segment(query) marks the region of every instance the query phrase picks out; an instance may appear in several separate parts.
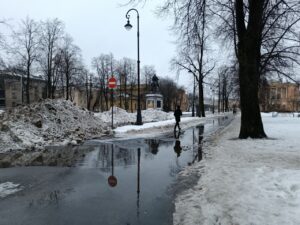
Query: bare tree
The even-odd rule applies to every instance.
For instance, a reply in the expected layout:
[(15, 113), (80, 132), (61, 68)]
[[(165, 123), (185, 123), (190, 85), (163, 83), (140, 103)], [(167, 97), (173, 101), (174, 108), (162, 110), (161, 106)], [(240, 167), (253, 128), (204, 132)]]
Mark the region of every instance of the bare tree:
[(174, 11), (175, 19), (175, 24), (173, 29), (180, 34), (179, 40), (180, 40), (179, 44), (180, 48), (178, 57), (172, 61), (172, 65), (177, 65), (177, 68), (181, 70), (183, 69), (190, 72), (196, 80), (198, 85), (198, 89), (200, 113), (198, 116), (205, 117), (204, 100), (204, 89), (203, 85), (205, 77), (213, 70), (214, 66), (208, 64), (207, 50), (208, 28), (208, 23), (207, 21), (210, 16), (207, 9), (208, 5), (206, 0), (192, 0), (181, 2), (174, 0), (168, 0), (161, 10), (163, 11), (168, 10), (171, 4)]
[(109, 92), (107, 82), (110, 76), (114, 74), (115, 68), (115, 62), (113, 56), (113, 54), (101, 54), (101, 55), (92, 59), (92, 66), (96, 71), (98, 77), (100, 90), (99, 89), (100, 97), (99, 95), (100, 106), (100, 110), (102, 111), (104, 110), (103, 105), (104, 102), (105, 104), (105, 110), (108, 110), (109, 96)]
[(84, 71), (85, 77), (86, 84), (85, 82), (86, 88), (86, 92), (85, 90), (86, 95), (87, 109), (90, 110), (91, 110), (91, 101), (93, 97), (93, 91), (92, 93), (93, 83), (93, 74), (91, 73), (87, 70)]
[[(169, 13), (173, 14), (175, 18), (173, 28), (174, 32), (178, 35), (178, 47), (179, 45), (178, 57), (172, 60), (172, 64), (176, 69), (190, 71), (197, 81), (198, 85), (200, 113), (198, 116), (205, 116), (204, 103), (204, 86), (203, 88), (204, 78), (214, 69), (214, 65), (208, 63), (209, 60), (207, 56), (208, 26), (208, 22), (211, 16), (208, 7), (208, 1), (204, 0), (189, 0), (185, 1), (173, 0), (165, 0), (162, 6), (160, 7), (159, 12), (163, 14), (165, 13)], [(129, 2), (140, 2), (143, 0), (133, 0)]]
[(234, 94), (235, 90), (237, 87), (237, 78), (236, 80), (237, 75), (237, 71), (234, 65), (230, 67), (228, 66), (223, 66), (219, 68), (218, 77), (218, 94), (219, 98), (218, 101), (218, 110), (224, 112), (230, 111), (229, 110), (229, 98)]
[[(266, 137), (263, 127), (259, 106), (258, 95), (258, 88), (261, 76), (266, 72), (270, 71), (289, 76), (284, 69), (298, 62), (294, 56), (299, 56), (298, 49), (299, 47), (297, 33), (292, 29), (299, 23), (300, 17), (300, 2), (296, 0), (254, 0), (250, 1), (246, 0), (215, 0), (213, 5), (219, 6), (215, 12), (224, 22), (222, 31), (225, 32), (225, 36), (232, 37), (234, 44), (234, 50), (238, 59), (239, 69), (240, 103), (242, 115), (241, 118), (241, 126), (239, 138), (245, 138), (249, 137), (256, 138), (262, 138)], [(192, 32), (191, 26), (186, 26), (192, 17), (188, 15), (202, 15), (200, 14), (190, 14), (194, 11), (197, 12), (201, 11), (201, 6), (204, 0), (190, 0), (186, 1), (170, 0), (165, 0), (165, 4), (162, 9), (167, 11), (173, 9), (175, 17), (175, 21), (182, 30), (183, 34), (187, 35)], [(204, 21), (199, 18), (199, 22)], [(230, 35), (225, 31), (229, 31)], [(197, 16), (194, 20), (197, 21)]]
[(144, 82), (146, 85), (146, 90), (149, 91), (150, 91), (151, 84), (152, 78), (156, 73), (156, 71), (153, 65), (150, 66), (146, 65), (142, 67), (142, 73), (144, 78)]
[(136, 64), (132, 62), (133, 63), (129, 64), (128, 71), (128, 81), (129, 85), (130, 107), (131, 112), (135, 112), (134, 111), (137, 107), (133, 105), (134, 101), (134, 99), (137, 100), (137, 96), (135, 92), (135, 91), (137, 84), (137, 77)]
[(118, 75), (119, 84), (119, 97), (120, 107), (122, 107), (122, 100), (125, 110), (127, 110), (129, 109), (128, 98), (128, 93), (129, 87), (128, 89), (129, 74), (131, 73), (132, 69), (135, 65), (135, 61), (131, 59), (127, 58), (123, 58), (123, 59), (119, 61), (117, 66), (116, 71)]
[[(1, 32), (0, 33), (0, 50), (4, 50), (5, 49), (7, 45), (7, 41), (4, 36), (3, 36)], [(5, 61), (6, 60), (2, 58), (0, 53), (0, 69), (2, 70), (7, 68), (7, 66)], [(1, 26), (4, 25), (6, 26), (7, 24), (5, 20), (0, 20), (0, 24)]]
[(26, 75), (26, 86), (25, 90), (26, 96), (26, 103), (29, 104), (30, 102), (30, 83), (33, 63), (37, 60), (39, 52), (38, 51), (39, 46), (40, 28), (39, 24), (33, 20), (28, 17), (21, 22), (17, 31), (13, 31), (12, 38), (12, 43), (9, 47), (10, 51), (19, 59), (18, 64), (21, 65)]
[(42, 33), (40, 43), (41, 41), (41, 50), (40, 48), (41, 53), (40, 64), (44, 73), (46, 77), (47, 83), (47, 97), (50, 98), (54, 98), (55, 81), (58, 80), (54, 78), (55, 63), (55, 59), (57, 63), (57, 57), (59, 49), (59, 43), (62, 39), (64, 32), (64, 28), (63, 24), (60, 20), (56, 19), (52, 19), (54, 20), (48, 20), (44, 22), (42, 22)]
[(266, 137), (263, 127), (259, 106), (258, 95), (259, 72), (261, 49), (261, 42), (263, 23), (264, 7), (266, 1), (262, 0), (258, 1), (249, 1), (249, 11), (248, 15), (244, 12), (244, 0), (236, 0), (235, 7), (236, 15), (235, 19), (237, 30), (237, 39), (238, 41), (237, 48), (239, 67), (240, 95), (240, 105), (242, 114), (241, 119), (241, 126), (239, 138), (262, 138)]
[(73, 42), (72, 38), (68, 35), (66, 35), (63, 39), (63, 43), (61, 49), (60, 49), (62, 56), (62, 64), (61, 68), (65, 78), (65, 82), (66, 90), (65, 96), (66, 100), (69, 100), (70, 94), (70, 82), (72, 81), (72, 77), (76, 75), (78, 70), (80, 70), (80, 57), (81, 59), (80, 52), (80, 48), (77, 46), (73, 44)]
[(176, 105), (180, 105), (181, 101), (180, 96), (180, 88), (178, 88), (176, 84), (172, 79), (168, 78), (162, 78), (161, 77), (160, 82), (159, 90), (162, 95), (164, 100), (163, 109), (163, 110), (167, 112), (172, 111), (172, 109), (175, 109)]
[(179, 70), (183, 70), (187, 71), (192, 74), (195, 79), (196, 79), (198, 90), (198, 102), (200, 109), (198, 116), (203, 117), (205, 117), (204, 100), (204, 88), (205, 80), (209, 74), (213, 71), (214, 67), (214, 65), (213, 65), (208, 68), (208, 63), (203, 61), (204, 54), (202, 49), (203, 45), (201, 48), (186, 49), (180, 52), (180, 54), (178, 58), (172, 60), (172, 65)]
[(224, 36), (234, 40), (235, 51), (239, 64), (240, 102), (242, 115), (241, 122), (240, 138), (245, 138), (249, 137), (256, 138), (261, 138), (266, 137), (263, 127), (259, 110), (258, 89), (264, 81), (266, 76), (277, 74), (278, 76), (283, 75), (291, 79), (295, 80), (292, 75), (292, 67), (299, 64), (299, 36), (295, 30), (297, 23), (299, 26), (300, 14), (300, 2), (293, 0), (266, 0), (256, 1), (229, 0), (225, 1), (215, 1), (219, 7), (217, 14), (223, 21), (221, 25), (223, 28)]

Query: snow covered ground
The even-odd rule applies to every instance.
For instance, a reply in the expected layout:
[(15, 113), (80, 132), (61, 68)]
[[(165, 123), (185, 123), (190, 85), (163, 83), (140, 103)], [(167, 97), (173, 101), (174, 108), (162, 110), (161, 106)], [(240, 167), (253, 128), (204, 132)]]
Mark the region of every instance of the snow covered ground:
[[(136, 137), (140, 137), (157, 136), (163, 133), (169, 132), (174, 130), (173, 129), (175, 124), (175, 122), (174, 118), (167, 120), (154, 122), (144, 123), (145, 124), (139, 126), (133, 125), (127, 125), (118, 127), (114, 129), (115, 137), (123, 137), (130, 136), (134, 135)], [(194, 126), (200, 123), (204, 123), (206, 120), (210, 118), (210, 117), (203, 118), (195, 117), (182, 117), (180, 123), (181, 129), (186, 129), (190, 127)], [(223, 114), (218, 115), (222, 117)], [(173, 115), (172, 113), (172, 117), (174, 117)]]
[(238, 117), (216, 138), (211, 146), (207, 146), (204, 150), (207, 154), (204, 160), (185, 169), (180, 175), (183, 180), (196, 175), (201, 177), (195, 186), (180, 193), (175, 200), (175, 212), (173, 216), (175, 225), (211, 225), (215, 224), (230, 225), (234, 224), (243, 225), (300, 225), (300, 141), (299, 137), (300, 131), (300, 118), (289, 115), (273, 117), (271, 113), (263, 115), (264, 127), (269, 139), (259, 140), (248, 139), (244, 140), (236, 140), (239, 130), (240, 118)]
[[(10, 151), (39, 150), (43, 150), (45, 146), (54, 145), (59, 145), (78, 144), (84, 140), (96, 138), (106, 135), (112, 135), (111, 124), (112, 115), (110, 110), (106, 112), (98, 113), (90, 112), (82, 108), (75, 106), (72, 102), (63, 100), (53, 100), (49, 99), (42, 102), (32, 104), (28, 106), (19, 107), (5, 111), (0, 113), (0, 153), (4, 153)], [(115, 107), (114, 110), (114, 133), (118, 136), (124, 136), (124, 133), (130, 134), (135, 133), (135, 137), (142, 129), (144, 133), (151, 133), (169, 131), (175, 123), (173, 112), (168, 113), (161, 111), (151, 109), (142, 111), (142, 119), (144, 124), (141, 126), (130, 125), (135, 123), (136, 119), (136, 113), (129, 113), (122, 109)], [(200, 122), (199, 118), (183, 118), (182, 122), (183, 128), (194, 125), (195, 121)]]
[[(120, 108), (114, 107), (114, 133), (111, 129), (112, 114), (111, 110), (100, 113), (94, 113), (78, 107), (69, 101), (59, 99), (55, 100), (48, 99), (42, 102), (32, 104), (28, 106), (22, 106), (12, 109), (0, 113), (0, 153), (4, 153), (9, 151), (42, 150), (47, 146), (52, 145), (59, 145), (78, 144), (84, 140), (98, 138), (107, 135), (125, 136), (125, 132), (129, 136), (133, 134), (138, 135), (146, 135), (150, 133), (159, 133), (171, 130), (175, 123), (173, 112), (168, 113), (153, 109), (143, 110), (142, 113), (143, 126), (137, 126), (133, 125), (136, 121), (136, 113), (129, 113)], [(192, 118), (182, 118), (182, 127), (186, 128), (200, 122), (206, 119)], [(139, 132), (143, 129), (143, 133)]]
[[(200, 162), (190, 166), (180, 173), (181, 181), (188, 180), (190, 176), (201, 177), (196, 185), (179, 193), (175, 200), (175, 212), (173, 216), (175, 225), (210, 225), (215, 224), (230, 225), (234, 224), (243, 225), (276, 225), (287, 224), (296, 225), (300, 224), (300, 119), (297, 114), (273, 114), (263, 114), (264, 127), (269, 139), (259, 140), (248, 139), (244, 140), (237, 140), (239, 130), (240, 118), (238, 117), (214, 139), (210, 145), (204, 147), (206, 157)], [(18, 108), (8, 112), (0, 112), (0, 153), (13, 149), (41, 148), (45, 145), (76, 143), (86, 139), (97, 137), (107, 134), (112, 134), (110, 129), (111, 117), (111, 111), (95, 114), (79, 108), (64, 100), (55, 101), (49, 100), (43, 103), (34, 104), (29, 107)], [(121, 109), (115, 108), (114, 113), (115, 136), (133, 135), (138, 136), (166, 132), (173, 128), (175, 121), (172, 113), (150, 110), (142, 111), (144, 125), (140, 126), (133, 125), (136, 119), (136, 113), (128, 113)], [(0, 198), (7, 196), (22, 189), (18, 184), (7, 182), (0, 184)], [(197, 118), (183, 117), (180, 125), (184, 128), (203, 122), (213, 115), (209, 115), (208, 118)]]
[(23, 189), (19, 184), (15, 184), (11, 182), (7, 182), (3, 183), (0, 183), (0, 198), (2, 198), (14, 193), (15, 193)]

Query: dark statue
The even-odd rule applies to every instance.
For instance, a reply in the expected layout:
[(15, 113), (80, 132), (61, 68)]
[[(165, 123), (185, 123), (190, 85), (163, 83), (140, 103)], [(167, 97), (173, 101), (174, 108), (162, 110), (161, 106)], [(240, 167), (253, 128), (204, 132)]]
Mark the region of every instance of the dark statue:
[(151, 89), (152, 93), (153, 91), (154, 93), (158, 91), (159, 85), (158, 80), (159, 80), (157, 76), (156, 75), (155, 73), (153, 77), (152, 78)]

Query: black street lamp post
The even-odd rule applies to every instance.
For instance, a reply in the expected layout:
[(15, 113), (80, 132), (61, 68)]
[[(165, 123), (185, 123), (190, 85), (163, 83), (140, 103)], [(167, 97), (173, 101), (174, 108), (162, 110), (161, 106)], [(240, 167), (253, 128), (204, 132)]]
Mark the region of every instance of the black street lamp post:
[(139, 37), (139, 13), (137, 9), (133, 8), (128, 10), (125, 17), (127, 18), (127, 23), (124, 27), (128, 30), (130, 30), (132, 27), (129, 20), (130, 16), (129, 14), (131, 11), (135, 11), (137, 14), (137, 65), (138, 83), (138, 97), (137, 112), (137, 116), (136, 125), (142, 125), (141, 105), (140, 92), (140, 60)]

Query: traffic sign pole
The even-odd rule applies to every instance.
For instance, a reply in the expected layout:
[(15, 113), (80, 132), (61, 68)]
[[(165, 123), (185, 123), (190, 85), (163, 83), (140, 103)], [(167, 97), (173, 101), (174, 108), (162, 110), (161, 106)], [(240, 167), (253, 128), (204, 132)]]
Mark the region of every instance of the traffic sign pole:
[(117, 82), (116, 77), (115, 79), (112, 75), (111, 79), (110, 77), (108, 81), (108, 86), (111, 90), (111, 98), (112, 114), (112, 130), (113, 128), (113, 110), (114, 102), (113, 93), (113, 89), (117, 87)]
[(111, 103), (112, 107), (112, 130), (113, 128), (113, 110), (114, 104), (113, 93), (113, 89), (111, 89), (111, 101), (112, 105)]

